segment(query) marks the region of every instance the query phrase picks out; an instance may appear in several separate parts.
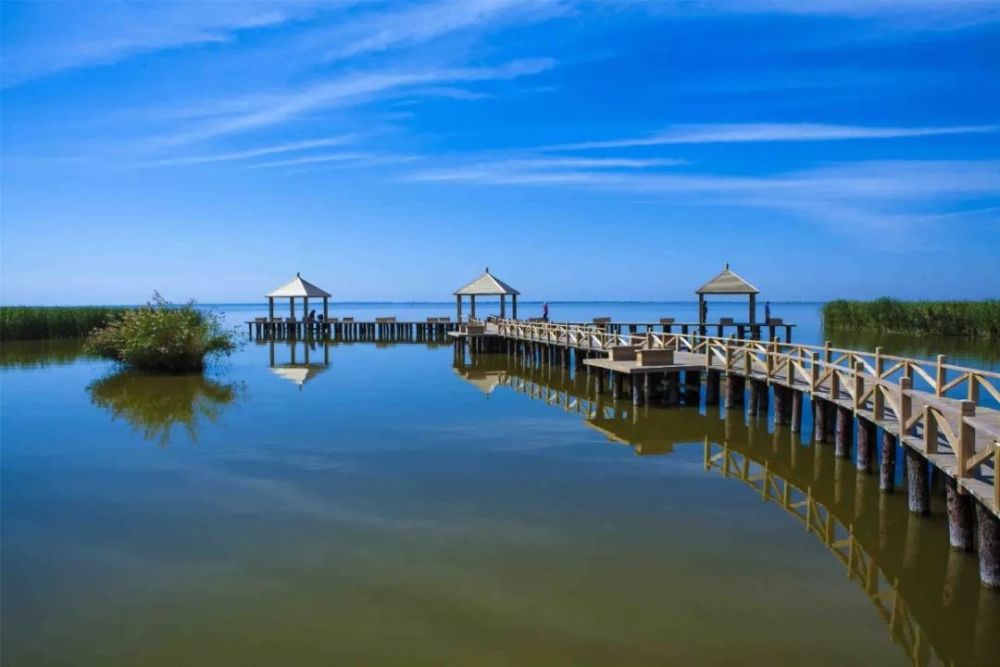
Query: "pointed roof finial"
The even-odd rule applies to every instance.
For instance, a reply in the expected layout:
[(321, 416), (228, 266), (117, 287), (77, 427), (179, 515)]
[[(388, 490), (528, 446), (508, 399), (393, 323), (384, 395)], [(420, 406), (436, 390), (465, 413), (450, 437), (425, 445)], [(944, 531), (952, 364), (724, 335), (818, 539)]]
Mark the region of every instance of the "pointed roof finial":
[(296, 276), (299, 277), (301, 277), (300, 272), (297, 272)]
[(727, 261), (724, 266), (725, 271), (726, 270), (729, 270), (729, 264)]
[(485, 273), (488, 274), (489, 274), (489, 270), (488, 265), (485, 269)]

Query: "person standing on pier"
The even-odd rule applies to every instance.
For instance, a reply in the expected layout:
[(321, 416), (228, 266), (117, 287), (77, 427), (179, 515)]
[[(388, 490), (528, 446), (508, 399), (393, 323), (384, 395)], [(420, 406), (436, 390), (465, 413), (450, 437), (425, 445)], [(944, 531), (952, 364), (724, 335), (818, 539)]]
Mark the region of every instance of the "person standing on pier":
[(769, 323), (771, 318), (770, 302), (766, 300), (765, 306), (764, 317), (765, 323)]
[(543, 321), (548, 321), (549, 306), (547, 302), (543, 303), (543, 312), (542, 317)]
[(700, 320), (702, 323), (707, 322), (708, 305), (707, 301), (701, 300), (701, 311), (700, 316), (701, 314)]

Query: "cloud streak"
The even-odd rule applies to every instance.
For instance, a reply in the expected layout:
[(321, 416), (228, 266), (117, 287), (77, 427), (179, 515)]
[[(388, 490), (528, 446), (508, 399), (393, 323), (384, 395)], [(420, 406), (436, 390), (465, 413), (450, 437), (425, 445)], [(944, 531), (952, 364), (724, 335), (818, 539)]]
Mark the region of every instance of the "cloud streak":
[(810, 123), (744, 123), (740, 124), (715, 124), (681, 125), (662, 132), (640, 137), (582, 142), (549, 146), (549, 150), (574, 150), (691, 144), (788, 142), (807, 142), (910, 138), (968, 134), (995, 133), (1000, 127), (996, 125), (915, 127), (889, 127), (842, 125)]
[(308, 150), (316, 148), (325, 148), (353, 143), (359, 136), (351, 133), (334, 137), (285, 143), (232, 152), (179, 157), (167, 158), (138, 163), (137, 166), (156, 167), (181, 166), (188, 166), (245, 160), (270, 155)]
[(990, 160), (923, 161), (901, 160), (845, 163), (761, 176), (739, 176), (715, 174), (644, 172), (574, 169), (518, 169), (503, 161), (414, 172), (405, 179), (413, 181), (498, 186), (574, 187), (670, 196), (671, 202), (779, 209), (803, 215), (834, 226), (897, 227), (909, 222), (928, 220), (980, 199), (1000, 196), (1000, 161)]
[(304, 87), (268, 96), (254, 96), (253, 102), (256, 106), (253, 110), (228, 116), (176, 134), (161, 142), (166, 145), (185, 144), (203, 140), (276, 125), (317, 110), (358, 105), (379, 97), (413, 87), (431, 84), (513, 79), (537, 74), (551, 68), (555, 63), (549, 59), (524, 59), (493, 67), (432, 69), (413, 71), (387, 71), (356, 74), (320, 81)]

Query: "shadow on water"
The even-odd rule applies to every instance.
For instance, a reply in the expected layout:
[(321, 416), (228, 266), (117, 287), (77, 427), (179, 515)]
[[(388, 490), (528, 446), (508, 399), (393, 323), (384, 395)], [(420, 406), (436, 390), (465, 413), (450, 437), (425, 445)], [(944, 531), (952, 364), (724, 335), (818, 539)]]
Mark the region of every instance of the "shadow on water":
[(907, 512), (905, 493), (880, 494), (876, 476), (858, 472), (852, 461), (835, 457), (832, 446), (804, 444), (802, 437), (781, 426), (771, 432), (766, 417), (747, 419), (741, 411), (701, 412), (695, 407), (637, 407), (596, 393), (596, 384), (584, 373), (573, 373), (559, 367), (522, 365), (518, 360), (498, 355), (480, 355), (471, 363), (456, 359), (454, 371), (486, 394), (507, 389), (581, 417), (586, 425), (599, 431), (611, 441), (631, 447), (637, 455), (668, 455), (679, 447), (694, 447), (702, 452), (705, 472), (746, 485), (749, 492), (803, 526), (845, 567), (847, 578), (856, 584), (875, 607), (894, 641), (900, 646), (912, 664), (994, 665), (1000, 650), (1000, 594), (979, 586), (977, 556), (949, 549), (942, 497), (935, 498), (934, 516), (926, 518)]
[(113, 419), (123, 419), (147, 440), (155, 441), (161, 446), (168, 445), (175, 427), (182, 427), (192, 441), (196, 441), (200, 422), (216, 422), (227, 406), (232, 405), (245, 394), (245, 387), (240, 383), (221, 383), (207, 378), (200, 374), (153, 375), (130, 372), (121, 372), (94, 382), (87, 387), (93, 405), (111, 411)]

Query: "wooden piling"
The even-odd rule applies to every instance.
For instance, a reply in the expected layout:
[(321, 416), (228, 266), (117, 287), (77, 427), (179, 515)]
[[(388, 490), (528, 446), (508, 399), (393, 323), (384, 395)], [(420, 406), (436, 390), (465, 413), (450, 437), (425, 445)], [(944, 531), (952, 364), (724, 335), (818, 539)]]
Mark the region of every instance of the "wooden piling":
[(974, 517), (973, 498), (960, 489), (955, 478), (948, 476), (945, 480), (946, 497), (949, 531), (949, 541), (952, 548), (963, 551), (971, 551), (973, 547)]
[(720, 395), (721, 373), (716, 370), (708, 370), (706, 377), (706, 385), (705, 400), (706, 406), (715, 406), (719, 405)]
[(977, 521), (979, 566), (980, 570), (980, 581), (987, 587), (1000, 590), (1000, 517), (994, 514), (980, 502), (975, 502)]
[(858, 422), (857, 437), (856, 466), (858, 471), (870, 474), (873, 470), (874, 449), (877, 432), (877, 428), (874, 423), (866, 419), (859, 417)]
[(905, 463), (907, 479), (908, 507), (910, 512), (928, 516), (930, 512), (930, 500), (928, 466), (926, 458), (911, 447), (905, 446)]
[(801, 433), (802, 416), (804, 396), (803, 392), (792, 389), (787, 389), (791, 394), (790, 416), (791, 430), (792, 433)]
[(615, 401), (621, 398), (623, 386), (623, 378), (622, 373), (612, 372), (612, 397)]
[(727, 373), (725, 384), (725, 405), (726, 409), (735, 409), (743, 404), (744, 385), (743, 378), (732, 373)]
[(854, 436), (854, 416), (849, 408), (837, 405), (837, 434), (835, 439), (834, 454), (837, 458), (847, 459), (851, 457), (851, 440)]
[(826, 407), (826, 400), (814, 396), (813, 403), (814, 422), (813, 433), (813, 438), (816, 443), (823, 443), (827, 442), (827, 436), (828, 430), (826, 426), (826, 421), (828, 414)]
[(882, 493), (893, 493), (895, 486), (895, 474), (897, 437), (888, 431), (883, 430), (881, 442), (881, 453), (880, 476), (879, 486)]

